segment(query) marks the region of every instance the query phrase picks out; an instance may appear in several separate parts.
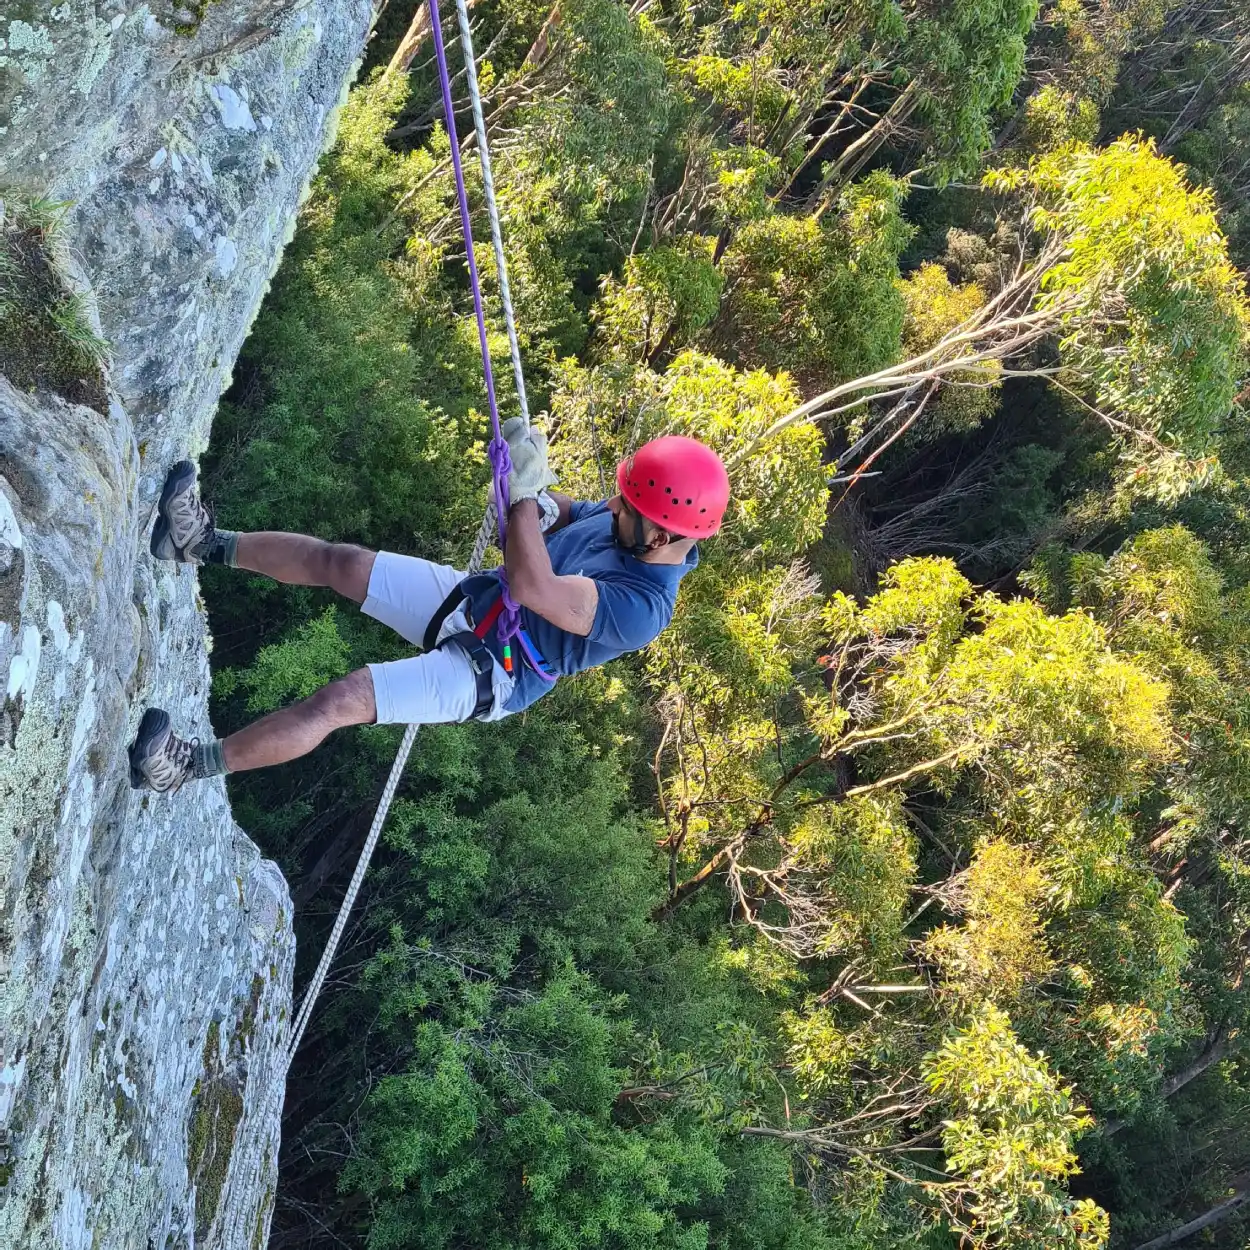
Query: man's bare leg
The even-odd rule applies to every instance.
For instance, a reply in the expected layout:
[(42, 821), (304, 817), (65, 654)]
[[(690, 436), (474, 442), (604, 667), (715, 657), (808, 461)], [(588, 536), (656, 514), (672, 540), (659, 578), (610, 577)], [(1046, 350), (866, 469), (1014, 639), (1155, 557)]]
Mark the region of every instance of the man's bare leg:
[(181, 461), (170, 468), (159, 500), (150, 545), (151, 554), (158, 559), (197, 564), (219, 564), (259, 572), (283, 583), (329, 587), (360, 604), (365, 600), (375, 553), (350, 544), (330, 543), (306, 535), (278, 532), (241, 533), (216, 527), (212, 511), (204, 505), (198, 494), (196, 468), (191, 461)]
[(276, 765), (299, 757), (314, 749), (335, 729), (375, 721), (376, 709), (371, 673), (365, 667), (331, 683), (296, 705), (276, 711), (222, 741), (214, 739), (204, 743), (181, 738), (174, 734), (168, 713), (159, 708), (147, 708), (136, 737), (129, 750), (131, 787), (166, 792), (177, 790), (188, 780)]
[[(201, 743), (178, 738), (164, 709), (147, 708), (129, 752), (131, 786), (165, 792), (176, 790), (188, 779), (275, 765), (306, 755), (337, 728), (376, 721), (376, 707), (370, 671), (362, 668), (295, 705), (265, 717), (228, 738)], [(170, 468), (160, 499), (149, 549), (156, 558), (191, 563), (221, 563), (266, 575), (286, 584), (328, 587), (360, 605), (366, 598), (376, 553), (351, 544), (331, 543), (310, 536), (279, 532), (241, 533), (216, 529), (211, 512), (198, 497), (196, 467), (186, 460)]]
[(333, 543), (301, 534), (265, 531), (238, 534), (235, 567), (263, 574), (286, 584), (328, 587), (359, 604), (365, 600), (376, 553), (352, 544)]
[(376, 706), (371, 674), (367, 668), (362, 668), (326, 686), (301, 702), (274, 712), (222, 740), (222, 749), (226, 766), (230, 773), (283, 764), (310, 752), (337, 728), (372, 723), (376, 720)]
[[(366, 667), (330, 684), (298, 703), (275, 711), (221, 741), (221, 754), (225, 769), (231, 773), (286, 763), (315, 749), (334, 729), (376, 721), (376, 707), (371, 675)], [(327, 587), (357, 603), (364, 602), (376, 553), (352, 544), (332, 543), (310, 536), (285, 532), (264, 531), (238, 534), (234, 567), (263, 574), (285, 584)]]

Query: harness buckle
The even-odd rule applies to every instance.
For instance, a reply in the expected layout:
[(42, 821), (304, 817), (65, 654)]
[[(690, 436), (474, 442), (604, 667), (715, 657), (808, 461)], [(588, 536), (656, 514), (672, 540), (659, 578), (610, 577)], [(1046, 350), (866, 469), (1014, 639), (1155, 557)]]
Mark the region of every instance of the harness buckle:
[(464, 631), (450, 635), (439, 643), (439, 648), (453, 643), (465, 654), (474, 673), (476, 701), (470, 718), (479, 719), (492, 709), (494, 704), (493, 671), (493, 657), (483, 641), (471, 632)]

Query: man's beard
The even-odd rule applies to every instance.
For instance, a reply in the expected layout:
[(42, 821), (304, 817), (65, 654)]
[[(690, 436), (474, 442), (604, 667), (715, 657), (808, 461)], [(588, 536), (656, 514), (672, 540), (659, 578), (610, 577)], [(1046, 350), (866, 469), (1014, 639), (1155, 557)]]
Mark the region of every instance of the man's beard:
[[(620, 526), (620, 513), (612, 513), (611, 530), (615, 545), (621, 550), (632, 555), (636, 558), (640, 558), (648, 552), (645, 545), (637, 543), (626, 543), (622, 536)], [(634, 525), (636, 534), (642, 522), (635, 519)]]

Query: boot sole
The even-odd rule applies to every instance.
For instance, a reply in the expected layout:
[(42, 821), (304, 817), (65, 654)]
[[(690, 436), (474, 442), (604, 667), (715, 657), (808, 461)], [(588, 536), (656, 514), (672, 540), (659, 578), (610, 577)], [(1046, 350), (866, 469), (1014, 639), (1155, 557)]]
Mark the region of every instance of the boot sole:
[(162, 538), (168, 534), (169, 525), (166, 513), (168, 506), (174, 495), (187, 487), (188, 483), (193, 487), (196, 480), (196, 470), (194, 464), (187, 459), (173, 465), (167, 475), (158, 504), (158, 516), (150, 541), (150, 553), (157, 558), (161, 558), (157, 551), (158, 537)]
[(169, 731), (171, 722), (168, 713), (158, 708), (148, 708), (141, 720), (135, 740), (129, 749), (129, 761), (130, 783), (133, 789), (149, 788), (141, 768), (155, 741)]
[(177, 559), (177, 551), (171, 556), (163, 552), (162, 548), (169, 536), (169, 526), (164, 516), (158, 514), (152, 533), (149, 546), (150, 554), (155, 558), (163, 560)]

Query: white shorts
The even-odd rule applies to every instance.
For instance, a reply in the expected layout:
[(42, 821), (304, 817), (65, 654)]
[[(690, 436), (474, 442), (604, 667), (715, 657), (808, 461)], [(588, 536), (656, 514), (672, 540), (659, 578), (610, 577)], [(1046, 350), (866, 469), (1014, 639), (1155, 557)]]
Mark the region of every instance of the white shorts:
[[(425, 724), (459, 722), (471, 719), (477, 696), (475, 674), (467, 656), (458, 646), (449, 646), (401, 660), (368, 666), (372, 678), (377, 712), (377, 723)], [(431, 618), (465, 574), (451, 567), (396, 553), (379, 552), (375, 559), (362, 612), (395, 630), (405, 639), (419, 646)], [(515, 681), (496, 660), (492, 676), (494, 704), (481, 720), (500, 720)], [(469, 628), (463, 607), (448, 615), (438, 638)]]

